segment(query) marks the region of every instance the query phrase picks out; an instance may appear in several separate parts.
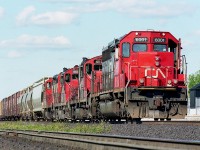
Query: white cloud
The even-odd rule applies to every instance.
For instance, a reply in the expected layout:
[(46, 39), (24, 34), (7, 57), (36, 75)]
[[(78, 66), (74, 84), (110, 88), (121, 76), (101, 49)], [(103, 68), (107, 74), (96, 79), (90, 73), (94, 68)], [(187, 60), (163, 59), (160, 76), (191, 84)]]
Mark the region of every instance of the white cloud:
[(0, 41), (0, 48), (18, 48), (35, 49), (62, 49), (69, 48), (70, 44), (70, 42), (67, 37), (61, 36), (52, 37), (44, 36), (34, 36), (25, 34), (20, 36), (15, 39), (5, 40)]
[(4, 14), (4, 8), (2, 7), (0, 7), (0, 19)]
[(58, 12), (49, 12), (33, 16), (30, 19), (31, 23), (38, 25), (62, 25), (69, 24), (73, 21), (76, 16), (76, 15), (72, 13), (62, 12), (60, 11), (56, 11)]
[[(46, 2), (53, 2), (57, 3), (64, 2), (67, 4), (71, 2), (76, 4), (66, 6), (65, 11), (53, 11), (38, 13), (37, 12), (34, 6), (30, 6), (24, 9), (16, 18), (17, 24), (24, 25), (41, 25), (45, 26), (64, 25), (70, 24), (80, 15), (84, 13), (101, 12), (112, 11), (120, 13), (124, 13), (135, 18), (151, 18), (156, 17), (162, 19), (177, 17), (183, 15), (188, 15), (196, 10), (194, 5), (189, 5), (184, 1), (175, 1), (170, 0), (166, 2), (161, 3), (157, 0), (146, 1), (148, 0), (122, 0), (124, 1), (118, 0), (39, 0)], [(179, 9), (175, 9), (177, 5)]]
[[(125, 13), (135, 18), (142, 17), (175, 17), (179, 16), (183, 14), (187, 14), (193, 12), (194, 10), (192, 5), (188, 5), (188, 3), (184, 3), (184, 1), (175, 1), (177, 2), (172, 1), (160, 3), (160, 1), (152, 0), (151, 1), (143, 0), (137, 1), (139, 0), (122, 0), (124, 1), (118, 0), (103, 0), (101, 1), (96, 1), (96, 3), (86, 3), (79, 6), (71, 7), (66, 8), (66, 10), (79, 12), (79, 13), (83, 12), (87, 13), (88, 12), (109, 11), (114, 11), (122, 13)], [(179, 6), (179, 9), (175, 9), (176, 6)]]
[(18, 58), (22, 56), (22, 53), (18, 51), (14, 50), (13, 51), (9, 51), (7, 55), (9, 59), (10, 58)]
[(26, 24), (28, 19), (29, 19), (29, 16), (35, 11), (35, 7), (34, 6), (31, 6), (24, 8), (24, 10), (18, 14), (16, 18), (17, 24), (20, 24), (18, 25), (22, 24)]
[(17, 15), (16, 19), (16, 23), (19, 25), (31, 25), (29, 24), (38, 25), (50, 25), (48, 26), (55, 25), (64, 25), (72, 23), (77, 16), (75, 13), (73, 13), (62, 11), (56, 11), (48, 12), (37, 14), (36, 13), (36, 8), (34, 6), (30, 6), (25, 8)]
[(40, 0), (38, 1), (48, 2), (61, 3), (65, 2), (72, 3), (82, 3), (83, 2), (84, 3), (89, 2), (93, 3), (94, 2), (101, 1), (99, 0)]

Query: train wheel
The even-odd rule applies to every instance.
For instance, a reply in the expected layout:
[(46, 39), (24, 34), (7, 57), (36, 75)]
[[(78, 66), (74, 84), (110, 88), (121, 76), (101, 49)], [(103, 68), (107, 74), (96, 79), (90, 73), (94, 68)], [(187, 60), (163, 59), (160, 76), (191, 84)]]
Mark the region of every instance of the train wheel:
[(138, 118), (134, 121), (136, 121), (136, 124), (141, 124), (142, 122), (141, 123), (141, 118)]
[(158, 118), (154, 118), (154, 121), (158, 121)]
[(165, 120), (170, 121), (171, 121), (171, 118), (168, 118)]

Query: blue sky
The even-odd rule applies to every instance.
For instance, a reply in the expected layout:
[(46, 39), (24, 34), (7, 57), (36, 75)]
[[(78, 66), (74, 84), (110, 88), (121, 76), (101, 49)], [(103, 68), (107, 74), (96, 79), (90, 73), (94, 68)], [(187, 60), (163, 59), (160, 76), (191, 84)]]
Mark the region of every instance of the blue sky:
[(166, 1), (162, 0), (77, 0), (21, 0), (14, 1), (8, 0), (0, 0), (0, 66), (1, 70), (0, 79), (0, 99), (5, 97), (26, 87), (44, 76), (51, 76), (62, 71), (62, 67), (72, 67), (77, 64), (80, 64), (82, 57), (92, 57), (101, 54), (102, 47), (115, 38), (119, 37), (133, 30), (144, 30), (151, 29), (171, 32), (176, 38), (182, 38), (183, 55), (186, 54), (188, 65), (188, 74), (194, 73), (200, 69), (200, 55), (199, 51), (200, 41), (200, 0), (170, 0)]

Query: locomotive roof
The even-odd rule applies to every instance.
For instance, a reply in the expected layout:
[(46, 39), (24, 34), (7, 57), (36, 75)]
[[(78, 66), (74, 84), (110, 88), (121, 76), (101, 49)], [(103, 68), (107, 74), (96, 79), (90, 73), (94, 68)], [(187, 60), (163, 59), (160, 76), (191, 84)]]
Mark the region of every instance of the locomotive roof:
[(115, 47), (115, 45), (117, 45), (121, 40), (122, 39), (126, 36), (126, 34), (122, 36), (116, 39), (115, 39), (107, 44), (109, 45), (105, 47), (103, 47), (102, 51), (104, 51), (108, 49), (110, 47)]
[(92, 60), (92, 59), (96, 59), (101, 58), (102, 55), (97, 55), (99, 56), (95, 56), (91, 58), (89, 58), (83, 57), (83, 59), (81, 63), (81, 65), (85, 64), (86, 62)]
[(130, 34), (134, 32), (138, 32), (149, 33), (165, 33), (171, 35), (169, 36), (173, 36), (171, 37), (178, 41), (177, 38), (174, 37), (170, 32), (164, 31), (156, 31), (152, 30), (148, 30), (146, 31), (131, 31), (122, 38), (121, 40)]
[(124, 35), (118, 38), (113, 40), (114, 41), (109, 42), (107, 46), (103, 47), (102, 51), (104, 51), (108, 49), (108, 48), (115, 47), (115, 45), (119, 44), (120, 41), (130, 34), (134, 32), (141, 32), (148, 33), (146, 32), (153, 33), (165, 33), (169, 34), (175, 39), (178, 41), (170, 32), (164, 31), (158, 31), (148, 30), (146, 31), (132, 31), (127, 34)]

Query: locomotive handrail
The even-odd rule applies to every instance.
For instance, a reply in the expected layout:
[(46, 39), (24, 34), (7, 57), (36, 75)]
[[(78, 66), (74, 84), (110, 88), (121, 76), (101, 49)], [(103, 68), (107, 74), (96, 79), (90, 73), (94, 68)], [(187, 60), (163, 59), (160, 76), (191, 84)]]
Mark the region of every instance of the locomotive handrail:
[(181, 56), (182, 60), (182, 67), (181, 65), (182, 68), (181, 69), (184, 75), (185, 84), (187, 84), (187, 63), (185, 55), (183, 55)]

